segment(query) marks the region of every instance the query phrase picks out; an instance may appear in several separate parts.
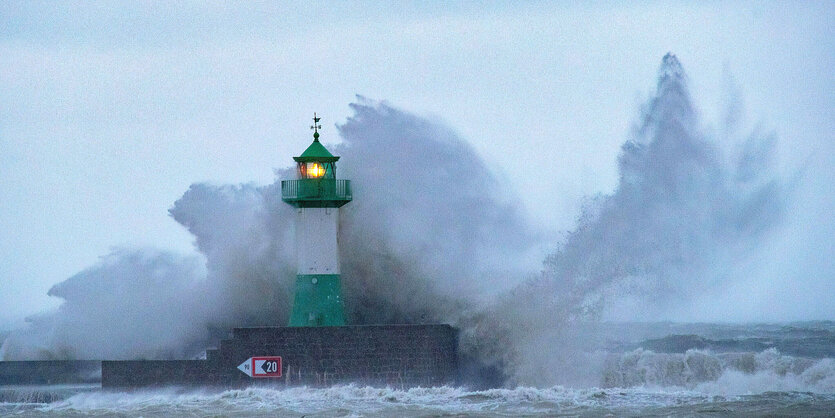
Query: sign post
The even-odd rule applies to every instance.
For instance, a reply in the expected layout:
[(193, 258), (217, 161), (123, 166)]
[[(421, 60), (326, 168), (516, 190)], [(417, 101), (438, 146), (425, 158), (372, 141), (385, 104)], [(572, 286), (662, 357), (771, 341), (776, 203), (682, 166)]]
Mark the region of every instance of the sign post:
[(279, 356), (264, 356), (260, 357), (251, 357), (238, 366), (238, 369), (249, 376), (255, 378), (277, 378), (282, 376), (282, 358)]

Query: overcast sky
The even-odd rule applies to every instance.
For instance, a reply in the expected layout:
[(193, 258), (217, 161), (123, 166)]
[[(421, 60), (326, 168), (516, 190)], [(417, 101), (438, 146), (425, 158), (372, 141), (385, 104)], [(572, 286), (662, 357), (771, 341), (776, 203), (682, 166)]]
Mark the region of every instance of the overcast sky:
[(0, 328), (58, 303), (45, 295), (49, 287), (90, 265), (115, 246), (151, 246), (183, 252), (193, 251), (190, 237), (166, 212), (193, 182), (269, 184), (273, 181), (273, 169), (287, 166), (310, 143), (309, 120), (315, 110), (322, 116), (324, 143), (338, 142), (335, 126), (351, 114), (348, 105), (357, 94), (445, 122), (469, 141), (518, 197), (534, 224), (555, 233), (572, 227), (583, 197), (612, 191), (617, 181), (617, 155), (652, 88), (661, 58), (670, 50), (682, 60), (706, 132), (719, 131), (721, 110), (737, 90), (744, 106), (744, 128), (774, 132), (779, 140), (781, 168), (788, 174), (805, 166), (803, 186), (796, 196), (792, 220), (811, 246), (785, 244), (789, 262), (776, 267), (801, 278), (811, 273), (827, 275), (791, 301), (807, 310), (785, 309), (786, 319), (830, 317), (835, 313), (815, 308), (821, 293), (834, 290), (835, 194), (830, 189), (835, 177), (835, 10), (832, 2), (751, 2), (613, 3), (580, 7), (558, 2), (117, 2), (62, 2), (4, 1), (0, 3)]

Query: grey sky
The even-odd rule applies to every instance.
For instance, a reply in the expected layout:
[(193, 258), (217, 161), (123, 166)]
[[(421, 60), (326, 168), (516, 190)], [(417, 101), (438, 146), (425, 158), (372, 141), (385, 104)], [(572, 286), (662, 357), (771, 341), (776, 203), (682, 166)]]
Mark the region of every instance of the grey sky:
[(776, 304), (775, 315), (787, 318), (833, 316), (832, 306), (821, 310), (821, 295), (832, 295), (835, 194), (829, 190), (835, 177), (835, 7), (830, 3), (748, 3), (610, 4), (577, 7), (549, 2), (468, 2), (242, 3), (27, 2), (0, 2), (0, 305), (0, 326), (56, 304), (45, 295), (49, 287), (93, 263), (112, 246), (150, 246), (191, 252), (191, 237), (168, 216), (167, 209), (194, 181), (271, 183), (274, 168), (287, 166), (309, 141), (308, 123), (313, 110), (323, 116), (325, 143), (339, 141), (334, 126), (350, 114), (348, 104), (359, 94), (442, 120), (465, 137), (517, 193), (535, 224), (554, 231), (570, 229), (584, 196), (611, 191), (616, 183), (616, 158), (643, 101), (653, 87), (660, 58), (670, 50), (681, 59), (707, 131), (716, 130), (731, 78), (744, 101), (743, 131), (758, 127), (778, 135), (782, 168), (788, 173), (805, 164), (806, 169), (791, 220), (794, 238), (770, 244), (791, 262), (769, 258), (756, 265), (758, 278), (770, 271), (802, 284), (783, 304), (777, 294), (790, 282), (779, 281), (750, 303), (751, 313), (764, 304)]

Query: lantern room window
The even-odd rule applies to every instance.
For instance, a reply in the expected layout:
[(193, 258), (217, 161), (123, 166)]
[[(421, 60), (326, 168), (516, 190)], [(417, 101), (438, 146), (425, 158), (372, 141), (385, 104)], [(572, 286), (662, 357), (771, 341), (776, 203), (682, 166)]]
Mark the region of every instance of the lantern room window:
[(326, 171), (326, 170), (322, 164), (317, 162), (310, 162), (306, 163), (300, 163), (300, 170), (301, 178), (310, 178), (314, 179), (323, 177)]
[(308, 170), (308, 175), (313, 178), (318, 178), (323, 176), (325, 171), (321, 164), (317, 163), (313, 163), (309, 165)]
[(335, 178), (335, 168), (333, 163), (329, 162), (298, 162), (299, 178), (304, 179), (312, 179)]

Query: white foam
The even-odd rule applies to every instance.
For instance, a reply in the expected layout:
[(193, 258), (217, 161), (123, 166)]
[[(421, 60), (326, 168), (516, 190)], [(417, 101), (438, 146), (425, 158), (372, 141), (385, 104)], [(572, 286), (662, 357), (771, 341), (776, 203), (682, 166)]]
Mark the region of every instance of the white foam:
[(815, 361), (808, 367), (799, 372), (787, 369), (785, 363), (779, 363), (770, 368), (759, 369), (753, 373), (749, 373), (734, 369), (726, 369), (717, 380), (700, 384), (696, 387), (698, 391), (711, 394), (732, 395), (752, 394), (770, 392), (787, 392), (792, 391), (828, 394), (835, 393), (835, 360), (827, 358)]
[(558, 386), (547, 388), (520, 387), (512, 389), (494, 389), (482, 391), (471, 391), (457, 387), (414, 388), (405, 390), (348, 385), (326, 388), (313, 388), (303, 387), (279, 389), (256, 387), (218, 392), (174, 388), (126, 393), (106, 392), (81, 393), (65, 400), (46, 405), (37, 410), (43, 413), (58, 413), (152, 415), (169, 413), (190, 414), (220, 413), (231, 414), (266, 412), (277, 414), (303, 414), (339, 411), (343, 416), (350, 413), (396, 415), (400, 413), (486, 413), (509, 414), (553, 413), (592, 408), (630, 408), (659, 407), (704, 402), (709, 399), (697, 393), (685, 391), (653, 391), (640, 388), (618, 389), (575, 389)]
[(783, 355), (775, 349), (769, 349), (759, 353), (736, 353), (714, 354), (706, 351), (689, 350), (685, 353), (656, 353), (648, 350), (638, 349), (633, 351), (608, 357), (604, 370), (602, 385), (615, 387), (682, 388), (709, 395), (740, 395), (770, 392), (785, 392), (796, 391), (826, 394), (835, 392), (835, 359), (812, 359)]

